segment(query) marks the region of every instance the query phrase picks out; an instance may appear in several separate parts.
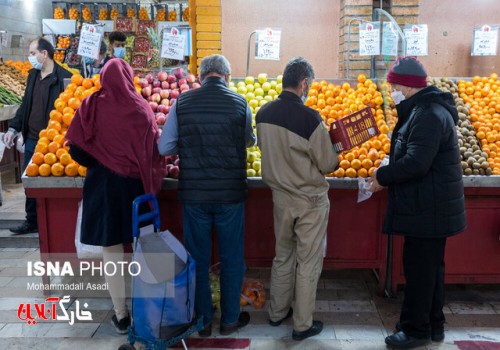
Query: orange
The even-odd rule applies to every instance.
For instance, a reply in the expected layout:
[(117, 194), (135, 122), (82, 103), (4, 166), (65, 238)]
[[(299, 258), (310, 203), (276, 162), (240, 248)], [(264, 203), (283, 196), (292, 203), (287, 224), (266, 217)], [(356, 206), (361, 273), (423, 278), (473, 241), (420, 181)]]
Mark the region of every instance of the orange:
[(344, 168), (339, 168), (334, 172), (334, 176), (338, 178), (343, 178), (345, 176), (345, 172)]
[[(64, 136), (60, 134), (56, 135), (55, 136), (53, 139), (53, 143), (54, 142), (60, 145), (61, 147), (64, 144), (65, 140)], [(50, 144), (49, 145), (50, 147)]]
[(52, 141), (54, 142), (52, 142), (48, 145), (48, 149), (50, 153), (54, 153), (54, 155), (61, 146), (59, 143)]
[(63, 111), (63, 114), (74, 114), (75, 112), (73, 108), (69, 107), (65, 107)]
[(85, 177), (86, 176), (87, 168), (83, 166), (80, 165), (78, 168), (78, 174), (83, 177)]
[(82, 85), (85, 89), (89, 89), (93, 87), (94, 86), (93, 82), (90, 78), (87, 78), (83, 79), (81, 86)]
[(366, 159), (362, 160), (362, 167), (366, 169), (370, 169), (373, 165), (373, 161), (369, 159)]
[(368, 170), (364, 168), (360, 168), (357, 172), (357, 174), (359, 177), (363, 177), (364, 178), (368, 177)]
[(352, 152), (348, 152), (350, 153), (345, 154), (345, 159), (349, 161), (350, 161), (354, 160), (355, 157), (353, 153)]
[(60, 163), (54, 163), (51, 167), (51, 172), (53, 176), (57, 176), (57, 177), (65, 175), (64, 174), (64, 166)]
[(65, 153), (69, 153), (68, 152), (67, 150), (63, 148), (59, 148), (56, 152), (56, 156), (59, 160), (61, 156), (61, 155)]
[(51, 166), (47, 164), (42, 164), (41, 166), (40, 164), (38, 171), (40, 176), (50, 176), (51, 174)]
[(46, 129), (42, 129), (39, 133), (39, 138), (47, 137), (46, 136), (46, 131), (47, 133)]
[(62, 112), (66, 106), (66, 102), (62, 100), (58, 99), (56, 99), (55, 103), (54, 101), (54, 106), (56, 109), (58, 111), (62, 113)]
[(60, 163), (65, 166), (71, 163), (72, 159), (69, 153), (62, 153), (59, 158)]
[(44, 154), (40, 152), (35, 152), (32, 157), (32, 162), (35, 164), (40, 165), (44, 163)]
[(345, 170), (345, 174), (347, 177), (354, 178), (357, 176), (357, 172), (356, 170), (352, 168), (349, 168)]
[(360, 169), (362, 165), (360, 160), (358, 159), (353, 159), (351, 162), (351, 167), (355, 169), (356, 170)]
[(379, 155), (378, 151), (377, 151), (373, 149), (369, 151), (367, 155), (368, 159), (372, 160), (374, 163), (378, 158), (379, 160)]
[(43, 136), (45, 137), (40, 137), (38, 141), (38, 143), (44, 143), (48, 145), (50, 142), (50, 141), (47, 136)]
[(31, 177), (38, 176), (39, 174), (39, 167), (38, 165), (34, 163), (30, 163), (26, 168), (26, 175)]
[(57, 131), (61, 130), (61, 124), (57, 121), (53, 120), (49, 120), (48, 126), (47, 129), (56, 129)]
[(82, 75), (80, 74), (74, 74), (71, 78), (71, 83), (77, 86), (81, 86), (84, 79)]
[(360, 83), (364, 83), (366, 80), (366, 76), (363, 74), (359, 74), (357, 78), (357, 81)]
[(387, 154), (391, 153), (390, 152), (390, 143), (385, 143), (387, 144), (384, 144), (382, 148), (383, 152), (385, 152)]
[(48, 152), (50, 153), (45, 154), (44, 158), (44, 162), (49, 165), (56, 163), (57, 159), (56, 155), (53, 153), (52, 153)]
[(44, 143), (37, 143), (37, 145), (35, 147), (35, 153), (38, 152), (44, 154), (46, 154), (48, 151), (48, 144)]
[(79, 175), (79, 165), (76, 163), (71, 163), (67, 165), (66, 164), (64, 171), (67, 176), (71, 176), (73, 177)]
[(74, 110), (78, 109), (81, 103), (81, 100), (77, 98), (71, 98), (68, 102), (68, 106), (72, 108)]
[(384, 124), (380, 126), (379, 129), (382, 134), (387, 134), (389, 131), (389, 127), (385, 124)]
[(47, 138), (52, 141), (55, 137), (55, 136), (59, 135), (59, 131), (53, 128), (47, 130)]
[(369, 176), (371, 177), (376, 169), (378, 168), (375, 167), (373, 167), (369, 169), (368, 172), (368, 176)]
[(65, 113), (62, 118), (63, 125), (69, 126), (74, 116), (75, 115), (71, 114)]
[(350, 163), (349, 161), (344, 159), (345, 160), (340, 161), (339, 166), (341, 167), (339, 168), (348, 169), (350, 167)]
[(372, 147), (376, 149), (376, 150), (380, 150), (380, 149), (382, 145), (380, 141), (381, 140), (373, 140), (372, 143)]

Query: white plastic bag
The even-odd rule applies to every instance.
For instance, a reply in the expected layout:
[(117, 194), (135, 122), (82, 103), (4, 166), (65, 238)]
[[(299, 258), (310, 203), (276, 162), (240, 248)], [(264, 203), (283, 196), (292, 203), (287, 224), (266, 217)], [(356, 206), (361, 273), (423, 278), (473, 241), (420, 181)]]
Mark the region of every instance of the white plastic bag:
[(102, 259), (103, 254), (102, 253), (102, 246), (87, 245), (81, 242), (81, 232), (82, 214), (83, 208), (82, 201), (80, 201), (78, 207), (78, 211), (76, 227), (75, 234), (75, 244), (77, 255), (79, 259)]
[(20, 135), (17, 137), (16, 145), (16, 149), (21, 153), (24, 153), (25, 148), (24, 143), (24, 142), (22, 134), (18, 134)]
[[(372, 196), (373, 192), (369, 190), (371, 186), (372, 180), (373, 182), (372, 178), (358, 178), (358, 198), (357, 203), (359, 203), (368, 199)], [(381, 163), (380, 164), (379, 168), (385, 166), (389, 164), (389, 156), (385, 156)]]

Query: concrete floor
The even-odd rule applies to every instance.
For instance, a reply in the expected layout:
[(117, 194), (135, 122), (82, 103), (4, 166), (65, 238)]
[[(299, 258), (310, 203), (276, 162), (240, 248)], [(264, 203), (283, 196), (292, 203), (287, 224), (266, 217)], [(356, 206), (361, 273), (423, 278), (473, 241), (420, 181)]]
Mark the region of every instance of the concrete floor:
[[(213, 337), (206, 339), (201, 339), (194, 335), (187, 341), (190, 349), (295, 349), (338, 349), (369, 350), (386, 349), (383, 338), (392, 333), (394, 325), (398, 318), (403, 292), (399, 292), (396, 298), (388, 299), (378, 294), (376, 276), (369, 270), (324, 270), (318, 286), (315, 319), (322, 320), (325, 326), (323, 332), (315, 337), (299, 342), (291, 340), (292, 327), (290, 319), (278, 327), (270, 327), (267, 323), (267, 302), (263, 309), (255, 310), (250, 306), (243, 307), (251, 313), (250, 324), (235, 334), (225, 337), (219, 335), (217, 312)], [(112, 315), (112, 305), (106, 291), (96, 292), (71, 292), (71, 299), (67, 306), (70, 311), (75, 309), (77, 299), (81, 306), (86, 302), (92, 314), (92, 321), (78, 321), (72, 326), (66, 321), (47, 321), (39, 319), (36, 325), (29, 325), (17, 317), (20, 303), (45, 303), (46, 296), (40, 291), (27, 291), (27, 283), (41, 283), (41, 277), (27, 277), (27, 262), (39, 260), (38, 235), (12, 236), (8, 229), (24, 218), (24, 192), (21, 186), (3, 178), (3, 202), (0, 208), (0, 347), (11, 349), (81, 349), (88, 346), (94, 349), (116, 349), (128, 340), (126, 336), (117, 335), (110, 323)], [(445, 313), (447, 318), (445, 341), (441, 343), (433, 343), (419, 349), (438, 349), (487, 350), (500, 349), (500, 285), (447, 285)], [(249, 269), (247, 278), (254, 278), (263, 282), (268, 293), (270, 269)], [(71, 284), (81, 282), (68, 277), (53, 277), (51, 282)], [(69, 292), (53, 291), (51, 296), (61, 297)], [(101, 278), (85, 277), (94, 282), (103, 282)]]

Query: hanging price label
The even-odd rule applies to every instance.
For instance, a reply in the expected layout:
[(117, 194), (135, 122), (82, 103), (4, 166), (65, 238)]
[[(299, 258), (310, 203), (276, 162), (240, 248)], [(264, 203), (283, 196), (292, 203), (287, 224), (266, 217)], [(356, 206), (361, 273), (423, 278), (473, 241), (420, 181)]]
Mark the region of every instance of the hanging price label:
[(479, 29), (475, 29), (474, 32), (473, 43), (471, 55), (474, 56), (497, 56), (498, 36), (498, 28), (489, 26), (490, 25), (484, 25)]
[(257, 37), (256, 42), (255, 57), (256, 59), (273, 60), (280, 60), (280, 47), (281, 31), (268, 28), (264, 30), (257, 30), (256, 33)]
[(1, 35), (1, 44), (3, 47), (7, 47), (8, 46), (7, 44), (8, 38), (7, 33), (6, 31), (2, 31), (1, 33), (0, 31)]
[(413, 25), (409, 28), (405, 28), (404, 32), (406, 40), (406, 56), (428, 56), (428, 32), (427, 25)]
[(83, 57), (87, 57), (97, 59), (99, 55), (99, 51), (102, 37), (102, 34), (98, 32), (97, 27), (92, 25), (87, 24), (83, 24), (80, 37), (77, 54)]
[(171, 33), (165, 32), (163, 33), (162, 44), (161, 57), (166, 58), (178, 60), (184, 60), (185, 40), (185, 36), (180, 34), (176, 28), (172, 28)]
[(398, 50), (398, 36), (396, 30), (391, 22), (384, 22), (383, 28), (382, 41), (382, 47), (381, 51), (382, 55), (391, 56), (397, 56)]
[(360, 23), (359, 38), (359, 56), (371, 56), (380, 54), (380, 25), (378, 22)]

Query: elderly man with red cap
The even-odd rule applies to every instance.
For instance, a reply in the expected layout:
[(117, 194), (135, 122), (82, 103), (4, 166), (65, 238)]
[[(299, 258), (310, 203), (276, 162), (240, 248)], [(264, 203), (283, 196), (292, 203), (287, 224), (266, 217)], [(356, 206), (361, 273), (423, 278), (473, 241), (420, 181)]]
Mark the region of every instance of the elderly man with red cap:
[(398, 114), (398, 121), (392, 134), (390, 160), (389, 165), (377, 169), (372, 178), (372, 191), (388, 186), (388, 205), (383, 230), (387, 235), (404, 235), (403, 264), (406, 283), (400, 319), (396, 326), (396, 332), (385, 339), (386, 344), (395, 348), (408, 349), (424, 345), (431, 341), (442, 341), (444, 337), (444, 278), (445, 272), (444, 257), (447, 238), (463, 231), (466, 227), (466, 221), (461, 162), (456, 130), (458, 114), (452, 95), (426, 83), (427, 72), (419, 61), (411, 57), (400, 57), (387, 73), (387, 80), (391, 85), (391, 92)]

